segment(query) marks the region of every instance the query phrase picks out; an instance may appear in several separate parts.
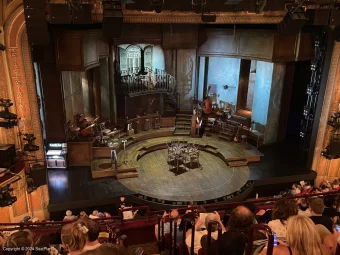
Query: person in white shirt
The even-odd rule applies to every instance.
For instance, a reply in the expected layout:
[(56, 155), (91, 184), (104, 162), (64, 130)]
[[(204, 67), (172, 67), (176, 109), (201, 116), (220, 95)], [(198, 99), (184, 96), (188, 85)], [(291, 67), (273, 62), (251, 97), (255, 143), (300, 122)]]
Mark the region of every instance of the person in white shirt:
[(63, 220), (64, 221), (72, 221), (76, 219), (77, 217), (72, 214), (72, 211), (68, 210), (66, 211), (66, 215)]
[(92, 219), (98, 219), (99, 218), (98, 213), (100, 213), (96, 210), (95, 209), (92, 213), (92, 214), (89, 215), (89, 218)]
[[(197, 219), (195, 225), (194, 246), (194, 253), (197, 254), (200, 248), (201, 249), (202, 248), (201, 243), (201, 239), (203, 236), (208, 234), (208, 233), (207, 229), (199, 231), (197, 230), (202, 226), (203, 222), (199, 219)], [(208, 226), (210, 221), (214, 221), (218, 222), (222, 230), (223, 234), (226, 230), (224, 226), (221, 221), (220, 216), (217, 212), (214, 213), (210, 213), (206, 216), (205, 221), (205, 226)], [(193, 229), (189, 229), (186, 233), (186, 244), (188, 248), (188, 249), (190, 253), (191, 248), (192, 230)], [(211, 235), (212, 239), (217, 240), (218, 236), (217, 226), (213, 224), (212, 228), (212, 232)]]

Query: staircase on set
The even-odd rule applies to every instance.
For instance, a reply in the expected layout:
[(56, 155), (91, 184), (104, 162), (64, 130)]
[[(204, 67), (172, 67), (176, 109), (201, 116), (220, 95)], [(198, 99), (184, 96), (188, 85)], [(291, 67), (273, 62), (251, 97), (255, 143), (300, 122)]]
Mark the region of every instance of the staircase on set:
[(236, 135), (237, 134), (238, 126), (240, 125), (239, 123), (234, 121), (228, 120), (228, 121), (222, 124), (222, 130), (220, 131), (219, 138), (222, 139), (229, 141), (232, 141)]
[(179, 113), (177, 114), (176, 115), (175, 129), (174, 134), (176, 136), (190, 136), (191, 122), (192, 115), (184, 113)]

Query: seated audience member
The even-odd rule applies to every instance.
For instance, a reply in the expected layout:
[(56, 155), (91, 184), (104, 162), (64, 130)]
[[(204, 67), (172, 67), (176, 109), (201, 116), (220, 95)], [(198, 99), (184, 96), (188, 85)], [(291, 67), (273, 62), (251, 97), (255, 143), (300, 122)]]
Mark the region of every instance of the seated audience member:
[(333, 255), (338, 254), (336, 255), (340, 254), (340, 253), (336, 253), (337, 248), (339, 240), (340, 234), (337, 230), (338, 229), (334, 228), (333, 234), (328, 235), (324, 237), (323, 242), (324, 245), (331, 250), (331, 252)]
[(40, 249), (34, 249), (31, 253), (31, 255), (54, 255), (56, 252), (56, 255), (58, 255), (58, 251), (51, 250), (50, 245), (50, 237), (47, 235), (40, 235), (34, 243), (33, 247), (38, 248)]
[(99, 247), (95, 249), (87, 251), (81, 254), (84, 255), (123, 255), (127, 254), (127, 253), (120, 249), (115, 246), (116, 245), (110, 244), (104, 244)]
[(330, 217), (334, 224), (335, 223), (338, 221), (338, 217), (340, 214), (337, 210), (333, 207), (335, 203), (335, 197), (333, 196), (327, 196), (329, 197), (324, 197), (324, 203), (325, 207), (323, 212), (322, 215), (325, 216)]
[(302, 198), (297, 200), (298, 210), (298, 215), (309, 217), (311, 216), (310, 209), (309, 211), (309, 206), (306, 199)]
[[(221, 248), (216, 250), (216, 247), (218, 248), (218, 246), (211, 246), (208, 249), (207, 254), (212, 255), (243, 255), (245, 251), (245, 245), (246, 247), (245, 239), (243, 234), (236, 230), (232, 230), (225, 232), (223, 235), (223, 242), (221, 242)], [(219, 242), (215, 242), (213, 243), (217, 243)]]
[[(28, 255), (32, 252), (27, 249), (27, 247), (33, 247), (33, 236), (31, 232), (27, 230), (21, 230), (11, 234), (5, 241), (3, 247), (2, 251), (4, 255), (9, 255), (13, 254), (18, 255)], [(14, 251), (15, 248), (25, 248), (23, 249), (19, 249)]]
[(310, 211), (312, 216), (310, 218), (315, 224), (319, 224), (324, 225), (332, 234), (333, 232), (333, 224), (332, 220), (328, 217), (327, 216), (323, 216), (322, 214), (324, 210), (324, 203), (322, 199), (318, 198), (313, 198), (310, 202)]
[(340, 185), (338, 184), (340, 184), (338, 179), (335, 179), (332, 183), (332, 187), (333, 191), (339, 191), (340, 189)]
[[(196, 255), (198, 252), (198, 250), (202, 248), (201, 243), (201, 238), (209, 233), (208, 232), (207, 230), (203, 230), (199, 231), (200, 226), (201, 228), (202, 222), (198, 219), (195, 224), (194, 244), (194, 251)], [(222, 223), (220, 217), (220, 215), (216, 212), (214, 213), (209, 213), (206, 218), (205, 221), (205, 226), (209, 226), (209, 222), (213, 221), (218, 222), (221, 228), (223, 233), (225, 232), (225, 228)], [(192, 229), (191, 228), (187, 230), (186, 235), (186, 241), (185, 241), (189, 251), (190, 251), (191, 247), (191, 242), (192, 236), (191, 238), (192, 233)], [(217, 226), (213, 224), (212, 229), (211, 238), (215, 240), (219, 237), (218, 236)]]
[(68, 210), (66, 211), (66, 215), (63, 220), (64, 221), (72, 221), (76, 219), (77, 217), (72, 214), (72, 211)]
[(311, 182), (306, 181), (305, 184), (304, 188), (303, 186), (303, 190), (306, 194), (307, 193), (311, 192), (313, 188), (310, 183)]
[[(286, 235), (287, 233), (287, 245), (283, 244), (279, 244), (278, 246), (274, 247), (273, 255), (331, 255), (330, 251), (323, 245), (322, 245), (320, 237), (317, 232), (313, 223), (310, 218), (303, 216), (296, 215), (291, 217), (288, 219), (287, 228)], [(261, 255), (267, 254), (267, 249), (266, 247), (262, 250)]]
[(100, 231), (100, 227), (98, 223), (98, 222), (95, 221), (88, 218), (83, 218), (76, 221), (82, 225), (86, 226), (87, 230), (88, 229), (85, 247), (84, 246), (83, 251), (91, 250), (96, 248), (100, 246), (101, 245), (98, 240), (99, 235)]
[(95, 209), (92, 213), (92, 214), (89, 215), (89, 218), (92, 219), (98, 219), (99, 218), (98, 214), (100, 213), (96, 210)]
[[(179, 231), (180, 222), (181, 222), (179, 215), (179, 212), (176, 210), (172, 210), (170, 214), (170, 215), (165, 212), (164, 213), (162, 218), (163, 218), (164, 221), (167, 216), (170, 216), (168, 217), (173, 220), (173, 226), (172, 231), (174, 231), (174, 221), (177, 221), (177, 225), (176, 240), (178, 243), (182, 241), (183, 233), (183, 231)], [(170, 222), (165, 222), (164, 225), (164, 234), (166, 234), (170, 233)], [(160, 232), (162, 236), (162, 224), (159, 228), (158, 224), (156, 225), (155, 226), (155, 234), (157, 241), (158, 239), (158, 230), (160, 227)], [(172, 232), (173, 237), (174, 236), (174, 232)]]
[(79, 215), (80, 218), (88, 217), (88, 216), (85, 211), (81, 211)]
[(294, 201), (292, 200), (282, 199), (278, 201), (277, 201), (274, 206), (272, 216), (273, 216), (273, 220), (268, 223), (268, 225), (276, 235), (277, 237), (282, 238), (286, 238), (287, 219), (290, 217), (298, 214), (298, 207)]
[[(230, 231), (236, 231), (242, 235), (243, 237), (244, 242), (246, 242), (246, 238), (248, 234), (248, 230), (251, 225), (254, 224), (255, 220), (254, 216), (251, 211), (247, 208), (243, 206), (239, 206), (232, 210), (226, 229), (228, 231), (222, 234), (222, 239), (221, 243), (229, 243), (228, 239), (230, 235), (226, 233)], [(208, 254), (216, 254), (218, 251), (218, 242), (213, 241), (210, 246), (208, 252)], [(203, 249), (206, 250), (207, 248), (205, 245), (208, 243), (204, 241), (201, 241)]]
[(86, 244), (88, 229), (84, 224), (77, 222), (72, 222), (62, 227), (61, 234), (62, 245), (64, 246), (68, 253), (68, 255), (77, 255), (81, 253), (84, 248)]

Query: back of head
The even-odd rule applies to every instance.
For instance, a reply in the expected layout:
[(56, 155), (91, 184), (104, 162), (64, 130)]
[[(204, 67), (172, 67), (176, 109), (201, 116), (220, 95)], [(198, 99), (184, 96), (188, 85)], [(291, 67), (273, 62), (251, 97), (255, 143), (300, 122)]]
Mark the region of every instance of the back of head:
[(297, 215), (298, 213), (298, 207), (294, 201), (293, 200), (285, 199), (281, 199), (275, 203), (273, 210), (273, 220), (277, 219), (281, 221), (285, 221), (286, 220), (291, 216)]
[[(214, 222), (218, 221), (217, 215), (214, 213), (210, 213), (206, 216), (205, 221), (205, 225), (207, 229), (208, 227), (210, 222)], [(213, 224), (211, 228), (211, 231), (214, 232), (217, 230), (217, 225), (215, 224)]]
[(228, 221), (227, 226), (229, 230), (239, 230), (247, 232), (249, 227), (255, 222), (255, 219), (253, 215), (249, 209), (243, 206), (239, 206), (232, 210), (230, 217)]
[(321, 240), (319, 235), (312, 220), (309, 217), (297, 215), (289, 218), (287, 226), (287, 241), (288, 245), (292, 248), (293, 254), (319, 255), (322, 254), (321, 247)]
[(103, 244), (98, 247), (98, 248), (84, 252), (83, 251), (82, 255), (124, 255), (125, 253), (112, 244)]
[(11, 234), (6, 240), (3, 246), (5, 248), (11, 248), (9, 249), (3, 249), (4, 253), (2, 254), (12, 254), (21, 255), (26, 254), (26, 250), (22, 251), (21, 250), (20, 248), (25, 247), (32, 247), (33, 245), (33, 240), (32, 235), (30, 231), (22, 230), (24, 231), (18, 231)]
[(86, 226), (88, 230), (87, 234), (87, 238), (89, 242), (92, 242), (97, 240), (100, 232), (100, 228), (99, 223), (89, 218), (85, 217), (80, 219), (77, 222), (81, 224)]
[(61, 231), (61, 236), (62, 244), (70, 251), (79, 251), (83, 249), (86, 243), (87, 236), (88, 230), (86, 226), (81, 223), (77, 222), (73, 222), (64, 226)]
[(325, 197), (324, 198), (324, 203), (325, 207), (332, 207), (334, 205), (335, 201), (335, 200), (334, 196), (327, 196)]
[(314, 212), (316, 214), (322, 214), (324, 210), (324, 203), (322, 199), (318, 198), (315, 198), (311, 199), (310, 203), (310, 207), (313, 213)]
[(176, 210), (172, 210), (170, 214), (170, 218), (174, 220), (177, 220), (179, 217), (179, 212)]
[(66, 216), (72, 216), (72, 211), (68, 210), (66, 212)]
[(222, 253), (220, 254), (227, 255), (243, 255), (244, 253), (246, 244), (244, 236), (242, 233), (236, 230), (229, 230), (231, 231), (227, 231), (224, 235), (225, 238), (223, 239), (224, 241), (222, 245)]
[(50, 236), (46, 235), (40, 235), (37, 239), (34, 244), (34, 247), (41, 248), (43, 249), (37, 249), (33, 250), (31, 254), (34, 255), (49, 255), (49, 250), (48, 250), (50, 246)]

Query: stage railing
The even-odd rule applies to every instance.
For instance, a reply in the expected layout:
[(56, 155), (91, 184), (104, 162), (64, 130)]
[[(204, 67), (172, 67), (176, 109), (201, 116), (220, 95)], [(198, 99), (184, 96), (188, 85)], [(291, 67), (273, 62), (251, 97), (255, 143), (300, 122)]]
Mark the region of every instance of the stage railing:
[[(252, 203), (258, 206), (271, 205), (275, 202), (282, 199), (296, 199), (313, 197), (334, 196), (339, 195), (340, 191), (332, 191), (334, 192), (329, 192), (314, 194), (308, 194), (301, 196), (295, 196), (283, 198), (277, 198), (250, 200), (245, 201), (241, 202), (235, 202), (212, 204), (203, 206), (207, 211), (218, 210), (223, 210), (227, 208), (234, 208), (245, 203)], [(122, 211), (137, 210), (146, 210), (146, 220), (150, 222), (164, 213), (164, 210), (152, 211), (150, 210), (149, 206), (141, 206), (137, 207), (126, 208), (119, 211), (121, 215), (105, 218), (94, 219), (97, 221), (104, 224), (108, 221), (115, 221), (119, 222), (123, 225), (128, 221), (138, 221), (138, 219), (124, 220)], [(48, 221), (44, 222), (39, 222), (35, 223), (31, 222), (5, 223), (0, 223), (0, 231), (6, 231), (9, 229), (3, 227), (7, 226), (18, 229), (36, 227), (43, 226), (50, 227), (54, 227), (70, 223), (71, 221)], [(197, 206), (191, 206), (189, 207), (184, 207), (176, 209), (180, 213), (185, 212), (189, 210), (196, 212), (199, 207)]]
[(176, 78), (162, 70), (157, 69), (153, 70), (145, 67), (145, 75), (139, 74), (140, 70), (137, 68), (132, 68), (134, 69), (129, 69), (125, 72), (120, 74), (120, 85), (124, 93), (131, 96), (135, 95), (139, 95), (151, 93), (165, 93), (170, 94), (176, 97)]

